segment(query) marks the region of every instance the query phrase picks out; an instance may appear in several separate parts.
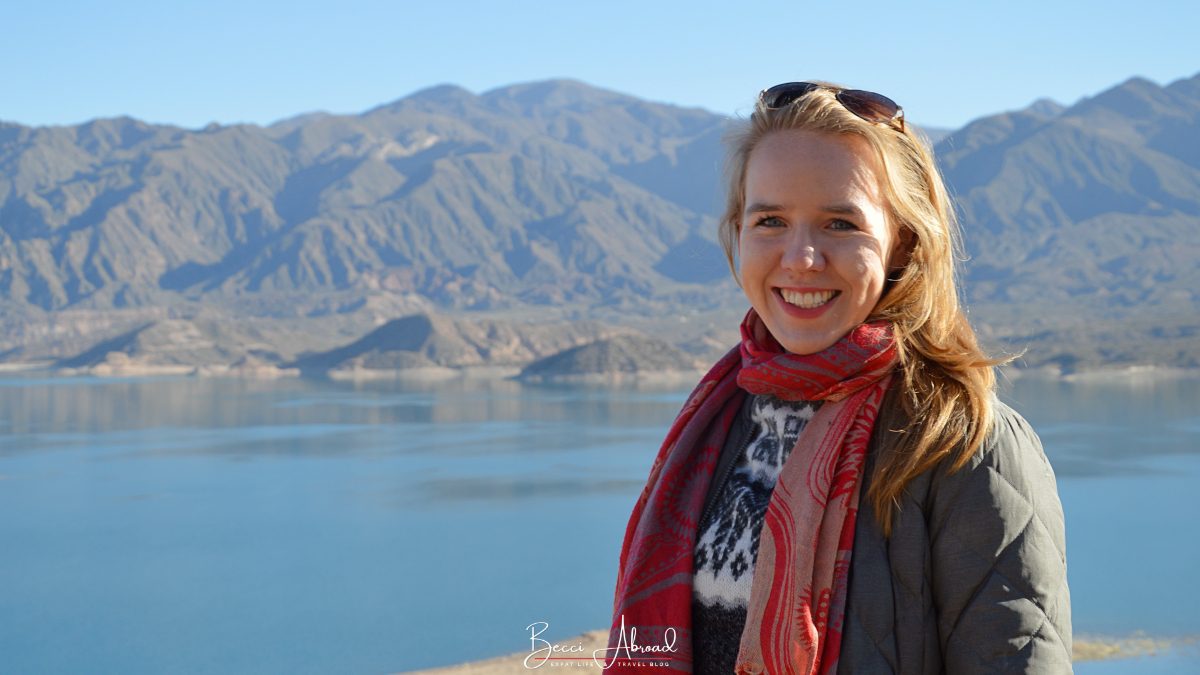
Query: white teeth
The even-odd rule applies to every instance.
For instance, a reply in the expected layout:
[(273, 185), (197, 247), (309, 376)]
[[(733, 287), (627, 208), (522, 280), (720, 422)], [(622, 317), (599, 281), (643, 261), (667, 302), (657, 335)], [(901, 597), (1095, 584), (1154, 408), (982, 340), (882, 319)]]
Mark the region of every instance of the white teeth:
[(779, 289), (784, 300), (790, 304), (807, 309), (818, 307), (828, 302), (837, 292), (832, 290), (816, 292), (800, 292), (784, 289)]

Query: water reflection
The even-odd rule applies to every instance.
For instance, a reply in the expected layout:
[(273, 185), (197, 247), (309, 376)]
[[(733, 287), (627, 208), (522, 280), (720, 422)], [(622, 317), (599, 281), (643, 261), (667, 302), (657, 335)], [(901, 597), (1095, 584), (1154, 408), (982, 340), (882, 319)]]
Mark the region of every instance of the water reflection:
[(503, 380), (462, 380), (422, 383), (374, 382), (337, 382), (297, 379), (271, 381), (209, 378), (157, 378), (109, 380), (95, 378), (25, 379), (8, 377), (0, 388), (0, 423), (12, 434), (0, 446), (5, 453), (97, 442), (123, 444), (122, 431), (162, 430), (158, 440), (164, 448), (188, 449), (210, 442), (217, 453), (227, 444), (216, 431), (226, 428), (249, 444), (270, 451), (274, 440), (290, 443), (335, 432), (362, 433), (362, 427), (396, 426), (395, 435), (387, 439), (366, 437), (367, 442), (434, 450), (429, 440), (430, 429), (456, 425), (460, 441), (474, 442), (468, 425), (488, 425), (479, 434), (503, 433), (502, 424), (568, 423), (572, 425), (614, 425), (622, 429), (657, 427), (670, 420), (687, 392), (675, 390), (634, 390), (570, 389), (530, 386)]

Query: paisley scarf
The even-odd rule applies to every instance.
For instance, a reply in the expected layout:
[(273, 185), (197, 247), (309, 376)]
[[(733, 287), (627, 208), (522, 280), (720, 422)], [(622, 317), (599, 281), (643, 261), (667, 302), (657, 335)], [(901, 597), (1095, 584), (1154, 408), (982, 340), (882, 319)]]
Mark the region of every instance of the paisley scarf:
[(752, 308), (741, 325), (742, 342), (716, 363), (690, 395), (671, 428), (651, 468), (649, 479), (632, 512), (622, 547), (608, 649), (603, 657), (606, 672), (645, 673), (647, 665), (667, 668), (650, 672), (691, 672), (691, 618), (693, 555), (699, 520), (721, 449), (745, 394), (769, 394), (783, 399), (825, 402), (802, 432), (779, 476), (765, 513), (745, 626), (736, 663), (736, 673), (819, 674), (836, 672), (862, 468), (871, 432), (897, 356), (890, 323), (861, 324), (829, 348), (813, 355), (796, 355), (783, 350)]

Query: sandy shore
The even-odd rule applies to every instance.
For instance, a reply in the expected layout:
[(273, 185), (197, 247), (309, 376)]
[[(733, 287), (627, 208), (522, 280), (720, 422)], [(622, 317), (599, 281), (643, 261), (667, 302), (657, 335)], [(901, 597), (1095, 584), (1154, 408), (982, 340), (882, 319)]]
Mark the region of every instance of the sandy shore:
[[(1139, 656), (1152, 656), (1179, 646), (1195, 644), (1200, 641), (1198, 637), (1167, 639), (1155, 638), (1140, 634), (1121, 638), (1094, 636), (1080, 636), (1074, 641), (1073, 660), (1077, 662), (1127, 658)], [(428, 670), (410, 671), (412, 675), (512, 675), (529, 672), (524, 662), (530, 652), (520, 652), (494, 658)], [(606, 646), (607, 630), (594, 630), (555, 644), (565, 647), (581, 646), (583, 654), (589, 655)], [(591, 661), (573, 663), (573, 670), (579, 668), (595, 668), (598, 672), (600, 668)]]

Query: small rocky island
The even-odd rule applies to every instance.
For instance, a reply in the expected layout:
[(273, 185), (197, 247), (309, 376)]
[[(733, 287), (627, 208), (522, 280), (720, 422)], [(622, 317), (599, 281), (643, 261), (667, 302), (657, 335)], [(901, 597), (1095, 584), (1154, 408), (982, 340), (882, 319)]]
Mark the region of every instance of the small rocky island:
[(517, 379), (533, 382), (607, 382), (630, 379), (693, 378), (699, 373), (700, 365), (693, 357), (662, 340), (638, 335), (620, 335), (572, 348), (533, 362), (522, 370)]
[(555, 354), (613, 332), (594, 322), (537, 324), (506, 321), (457, 319), (426, 313), (420, 313), (387, 322), (354, 342), (328, 351), (306, 354), (286, 365), (304, 374), (340, 378), (369, 378), (402, 376), (447, 377), (484, 370), (507, 376), (516, 374), (522, 366), (547, 355)]
[[(152, 318), (82, 351), (47, 363), (59, 373), (110, 376), (168, 375), (206, 375), (252, 377), (304, 376), (337, 379), (437, 379), (459, 377), (519, 377), (527, 381), (657, 379), (683, 374), (694, 378), (699, 366), (709, 363), (713, 344), (694, 340), (693, 354), (663, 340), (649, 337), (635, 329), (596, 321), (542, 320), (448, 316), (430, 312), (420, 312), (378, 323), (348, 341), (317, 319), (289, 324), (282, 322), (237, 322), (224, 317)], [(319, 345), (317, 349), (297, 349), (307, 345)]]

